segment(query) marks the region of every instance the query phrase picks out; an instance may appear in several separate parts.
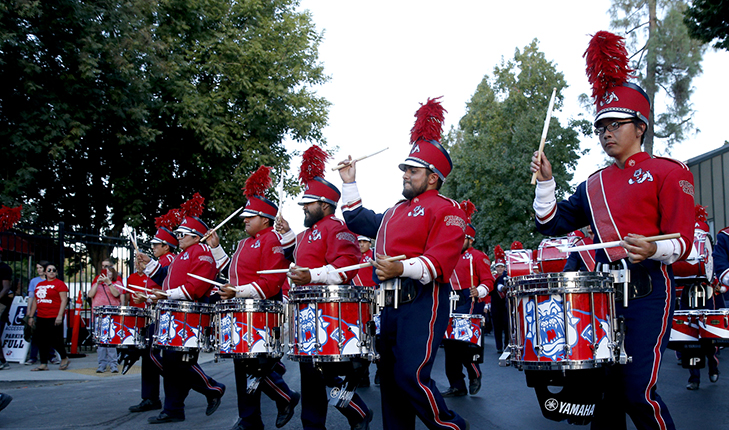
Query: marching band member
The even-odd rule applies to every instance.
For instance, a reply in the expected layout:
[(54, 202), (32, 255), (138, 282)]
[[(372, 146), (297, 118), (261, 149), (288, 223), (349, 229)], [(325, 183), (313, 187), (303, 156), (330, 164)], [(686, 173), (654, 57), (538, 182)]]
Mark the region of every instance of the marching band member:
[[(369, 266), (360, 268), (352, 281), (354, 285), (361, 286), (376, 287), (377, 285), (373, 276), (374, 270), (372, 266)], [(373, 251), (371, 248), (372, 243), (370, 238), (365, 236), (359, 235), (358, 240), (361, 256), (359, 262), (360, 264), (364, 263), (368, 263), (374, 259)]]
[[(163, 373), (161, 353), (159, 349), (152, 349), (152, 334), (157, 326), (152, 322), (147, 328), (147, 345), (141, 352), (141, 387), (141, 394), (142, 400), (139, 404), (128, 407), (131, 412), (143, 412), (162, 408), (160, 397), (160, 377)], [(176, 256), (172, 252), (180, 244), (170, 228), (170, 219), (166, 216), (156, 218), (157, 232), (151, 241), (153, 254), (160, 267), (166, 267), (170, 265)], [(147, 302), (146, 293), (142, 294), (131, 294), (130, 299), (134, 306), (151, 307), (152, 301)], [(161, 287), (145, 275), (145, 281), (144, 285), (132, 284), (148, 288)], [(137, 360), (133, 356), (126, 358), (122, 373), (126, 373), (127, 369)], [(144, 270), (142, 265), (136, 263), (136, 268)], [(132, 285), (129, 290), (137, 291)]]
[[(662, 357), (669, 339), (675, 296), (675, 289), (671, 264), (687, 257), (693, 244), (694, 191), (692, 174), (684, 164), (668, 158), (654, 157), (640, 150), (650, 116), (650, 101), (642, 88), (626, 81), (629, 74), (627, 52), (622, 38), (602, 30), (593, 37), (585, 54), (597, 109), (594, 126), (603, 149), (615, 162), (591, 175), (568, 200), (557, 203), (551, 166), (546, 156), (535, 153), (530, 166), (538, 180), (534, 204), (537, 230), (546, 235), (553, 236), (564, 234), (589, 224), (595, 233), (595, 242), (622, 240), (621, 246), (596, 251), (596, 263), (610, 265), (611, 270), (620, 269), (625, 262), (630, 272), (629, 306), (624, 307), (622, 298), (616, 300), (616, 315), (625, 319), (625, 352), (633, 358), (631, 363), (607, 367), (604, 401), (596, 406), (592, 429), (626, 428), (626, 413), (638, 429), (671, 429), (675, 427), (667, 407), (657, 392), (656, 385)], [(669, 233), (680, 233), (680, 238), (653, 243), (645, 241), (643, 237)]]
[[(356, 272), (328, 273), (334, 269), (353, 265), (358, 262), (360, 253), (356, 241), (356, 236), (348, 230), (344, 222), (333, 216), (341, 193), (333, 184), (323, 179), (324, 163), (328, 155), (315, 144), (303, 154), (304, 161), (301, 168), (300, 179), (306, 186), (305, 194), (299, 203), (303, 208), (305, 215), (304, 225), (308, 228), (297, 236), (282, 217), (277, 218), (277, 231), (283, 234), (282, 242), (287, 258), (296, 263), (297, 267), (306, 267), (310, 270), (300, 270), (292, 269), (288, 274), (294, 292), (297, 286), (307, 285), (348, 284)], [(325, 429), (327, 410), (327, 402), (326, 387), (341, 387), (343, 382), (326, 363), (322, 363), (320, 372), (312, 363), (300, 362), (301, 379), (302, 411), (301, 418), (304, 429)], [(367, 430), (374, 415), (356, 392), (350, 402), (345, 408), (336, 407), (347, 419), (353, 430)], [(354, 370), (349, 366), (345, 372), (350, 372)], [(337, 364), (352, 364), (351, 361)]]
[[(470, 219), (475, 210), (473, 203), (467, 200), (460, 204), (468, 221), (460, 258), (450, 279), (451, 288), (458, 295), (458, 301), (454, 313), (463, 314), (474, 314), (483, 315), (485, 303), (480, 300), (488, 296), (489, 291), (493, 289), (494, 280), (488, 258), (483, 252), (473, 248), (476, 233)], [(474, 358), (474, 354), (483, 354), (482, 347), (475, 351), (472, 345), (466, 342), (454, 340), (443, 340), (445, 355), (445, 368), (450, 387), (442, 393), (443, 397), (456, 397), (477, 394), (481, 387), (481, 370), (479, 364)], [(469, 378), (469, 385), (467, 389), (462, 368), (465, 367)]]
[[(189, 203), (200, 207), (186, 211), (190, 215), (186, 216), (178, 228), (174, 231), (181, 251), (169, 266), (163, 267), (143, 254), (138, 256), (147, 266), (144, 272), (156, 283), (162, 285), (162, 292), (155, 291), (156, 299), (208, 302), (211, 294), (212, 285), (204, 281), (188, 276), (187, 272), (209, 279), (214, 279), (218, 271), (211, 250), (207, 245), (200, 243), (201, 238), (207, 233), (208, 227), (198, 216), (202, 211), (202, 202), (197, 203), (193, 200)], [(157, 416), (148, 418), (149, 423), (154, 424), (184, 421), (184, 401), (191, 389), (204, 394), (208, 401), (206, 415), (210, 415), (217, 410), (226, 387), (209, 377), (197, 363), (198, 352), (187, 352), (164, 350), (162, 356), (165, 396), (163, 411)]]
[(506, 268), (505, 252), (499, 244), (494, 247), (494, 263), (493, 267), (495, 276), (494, 287), (490, 293), (491, 301), (491, 312), (496, 348), (499, 354), (503, 353), (504, 347), (509, 344), (509, 316), (506, 298), (506, 292), (505, 288), (508, 275)]
[[(417, 120), (411, 132), (411, 149), (408, 157), (399, 167), (403, 172), (403, 194), (405, 198), (383, 214), (377, 214), (363, 207), (356, 183), (356, 163), (349, 158), (339, 173), (343, 181), (343, 215), (349, 228), (356, 233), (375, 238), (375, 270), (382, 287), (386, 290), (385, 307), (381, 312), (381, 393), (384, 429), (414, 430), (416, 415), (431, 429), (465, 430), (469, 425), (466, 420), (448, 408), (434, 381), (430, 377), (433, 364), (449, 320), (449, 280), (458, 260), (465, 235), (466, 223), (458, 203), (439, 194), (438, 190), (452, 169), (450, 156), (440, 143), (444, 109), (437, 100), (430, 99), (416, 113)], [(382, 261), (387, 256), (402, 255), (407, 255), (404, 261)]]
[[(288, 262), (284, 257), (279, 235), (272, 228), (278, 210), (278, 206), (263, 196), (265, 191), (271, 185), (270, 168), (262, 166), (246, 181), (245, 194), (248, 199), (245, 208), (240, 216), (244, 218), (245, 230), (249, 237), (240, 241), (231, 259), (219, 245), (217, 234), (213, 234), (208, 242), (213, 249), (213, 254), (218, 262), (223, 261), (223, 271), (227, 270), (231, 282), (218, 292), (222, 299), (243, 298), (281, 301), (281, 287), (286, 277), (285, 273), (277, 274), (256, 274), (259, 270), (282, 269), (288, 267)], [(234, 365), (239, 419), (231, 430), (259, 429), (264, 427), (261, 417), (261, 391), (277, 403), (278, 415), (275, 424), (277, 428), (283, 427), (292, 418), (300, 397), (299, 393), (291, 390), (277, 371), (272, 371), (263, 378), (259, 389), (252, 394), (247, 392), (247, 382), (248, 372), (246, 360), (235, 358)], [(286, 370), (277, 358), (276, 367)], [(237, 287), (243, 291), (236, 291), (233, 286)]]

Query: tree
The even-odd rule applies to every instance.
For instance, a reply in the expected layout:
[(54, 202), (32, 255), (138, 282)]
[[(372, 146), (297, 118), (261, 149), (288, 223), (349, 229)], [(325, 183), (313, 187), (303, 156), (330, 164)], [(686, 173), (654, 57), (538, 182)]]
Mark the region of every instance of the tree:
[(290, 155), (282, 143), (288, 135), (298, 141), (322, 141), (321, 131), (327, 120), (327, 101), (317, 96), (310, 88), (327, 80), (317, 56), (321, 36), (315, 32), (308, 12), (296, 12), (297, 0), (258, 0), (239, 2), (228, 0), (125, 0), (32, 2), (4, 0), (0, 4), (0, 120), (4, 123), (0, 136), (7, 162), (1, 165), (0, 201), (6, 204), (23, 203), (28, 210), (25, 217), (40, 225), (54, 225), (63, 220), (67, 227), (93, 233), (118, 235), (126, 223), (152, 233), (154, 217), (180, 204), (197, 191), (207, 198), (206, 221), (215, 224), (245, 202), (241, 189), (248, 175), (263, 163), (276, 169), (288, 165)]
[(713, 47), (719, 49), (729, 50), (729, 0), (693, 0), (684, 13), (684, 22), (688, 29), (691, 37), (706, 43), (710, 43), (716, 40)]
[[(654, 153), (654, 138), (664, 139), (668, 150), (673, 144), (683, 141), (694, 128), (692, 121), (693, 110), (689, 99), (693, 91), (692, 80), (702, 72), (701, 63), (705, 48), (702, 43), (690, 38), (686, 27), (683, 22), (683, 13), (686, 8), (685, 2), (680, 0), (614, 0), (610, 10), (613, 28), (625, 30), (628, 51), (632, 51), (632, 67), (636, 69), (639, 84), (647, 93), (651, 101), (651, 113), (644, 143), (644, 150), (650, 154)], [(667, 104), (657, 109), (657, 102), (666, 98)]]
[[(507, 249), (514, 240), (519, 240), (527, 247), (537, 245), (542, 238), (535, 234), (532, 204), (534, 196), (534, 187), (529, 185), (531, 174), (528, 168), (533, 152), (537, 150), (552, 89), (557, 89), (554, 111), (559, 111), (563, 101), (562, 91), (567, 86), (563, 76), (538, 48), (538, 40), (534, 40), (522, 50), (516, 49), (513, 61), (503, 61), (494, 68), (493, 77), (485, 76), (467, 105), (467, 112), (460, 121), (457, 129), (452, 129), (443, 140), (449, 149), (455, 167), (443, 185), (443, 193), (459, 201), (469, 198), (478, 209), (472, 220), (477, 232), (476, 246), (482, 249), (500, 244)], [(570, 190), (569, 184), (579, 156), (579, 133), (592, 133), (591, 122), (584, 120), (571, 120), (564, 127), (554, 115), (551, 120), (545, 148), (553, 167), (559, 197)]]

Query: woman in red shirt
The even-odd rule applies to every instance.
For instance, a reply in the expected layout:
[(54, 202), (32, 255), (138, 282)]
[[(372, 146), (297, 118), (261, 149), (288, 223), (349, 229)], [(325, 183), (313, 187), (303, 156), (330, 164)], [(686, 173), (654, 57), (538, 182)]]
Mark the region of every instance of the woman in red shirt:
[[(68, 288), (65, 283), (57, 278), (57, 270), (54, 264), (49, 264), (46, 268), (46, 280), (37, 285), (35, 291), (35, 301), (31, 304), (29, 324), (35, 328), (34, 338), (39, 348), (41, 365), (31, 370), (36, 371), (48, 370), (49, 351), (51, 346), (59, 353), (62, 359), (59, 369), (64, 371), (69, 365), (69, 360), (66, 354), (63, 336), (63, 319), (66, 306), (68, 302)], [(37, 309), (37, 319), (32, 316), (36, 314)]]

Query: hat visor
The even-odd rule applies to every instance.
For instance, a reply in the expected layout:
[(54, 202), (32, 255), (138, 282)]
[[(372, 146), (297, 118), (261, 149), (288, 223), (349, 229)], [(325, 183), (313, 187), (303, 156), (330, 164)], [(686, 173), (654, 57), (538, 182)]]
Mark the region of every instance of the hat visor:
[(202, 235), (198, 232), (192, 229), (185, 227), (183, 227), (181, 226), (174, 230), (174, 233), (180, 233), (197, 235), (202, 237)]
[(411, 167), (428, 168), (430, 166), (426, 164), (421, 162), (416, 161), (412, 159), (406, 159), (405, 161), (398, 166), (401, 171), (405, 171), (407, 166)]
[(298, 203), (298, 205), (302, 205), (315, 202), (322, 201), (320, 198), (318, 198), (310, 196), (304, 196)]
[(163, 243), (167, 243), (160, 239), (154, 238), (150, 240), (150, 243), (154, 244)]
[(257, 212), (252, 211), (248, 210), (244, 210), (239, 216), (243, 218), (253, 217), (259, 215)]
[(629, 114), (624, 112), (608, 111), (603, 111), (595, 118), (594, 123), (595, 125), (600, 121), (604, 119), (628, 119), (637, 118), (637, 116)]
[(494, 268), (500, 266), (504, 266), (505, 268), (505, 264), (503, 263), (495, 263), (493, 266)]

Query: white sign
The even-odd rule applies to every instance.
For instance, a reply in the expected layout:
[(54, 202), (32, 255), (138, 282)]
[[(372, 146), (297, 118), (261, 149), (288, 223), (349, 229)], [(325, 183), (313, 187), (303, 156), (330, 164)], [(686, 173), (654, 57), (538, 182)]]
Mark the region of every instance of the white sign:
[(0, 340), (2, 345), (2, 353), (7, 361), (20, 363), (24, 362), (31, 343), (24, 341), (24, 327), (23, 320), (27, 311), (27, 299), (24, 297), (15, 297), (10, 307), (10, 311), (8, 315), (9, 323), (6, 325)]

